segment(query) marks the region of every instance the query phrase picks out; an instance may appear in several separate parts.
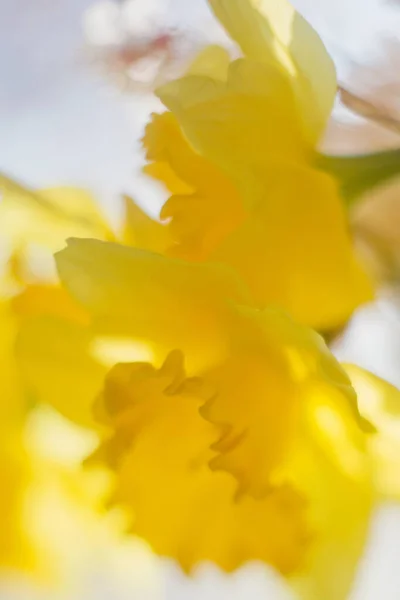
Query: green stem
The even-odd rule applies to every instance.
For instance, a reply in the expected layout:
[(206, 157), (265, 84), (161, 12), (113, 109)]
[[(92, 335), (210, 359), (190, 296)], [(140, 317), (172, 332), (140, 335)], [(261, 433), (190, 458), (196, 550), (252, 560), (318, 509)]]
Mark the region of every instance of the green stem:
[(318, 167), (334, 176), (340, 182), (342, 193), (346, 201), (349, 206), (353, 205), (364, 193), (400, 175), (400, 149), (395, 149), (371, 154), (348, 156), (333, 156), (318, 154), (316, 159), (316, 163)]

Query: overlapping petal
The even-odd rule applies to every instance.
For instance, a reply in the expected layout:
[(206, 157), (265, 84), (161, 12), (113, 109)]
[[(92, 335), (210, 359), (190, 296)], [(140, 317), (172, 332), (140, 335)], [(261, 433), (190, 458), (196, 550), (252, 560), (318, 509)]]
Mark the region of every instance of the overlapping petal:
[(240, 485), (240, 490), (262, 498), (271, 487), (286, 480), (293, 453), (295, 454), (309, 422), (315, 424), (320, 413), (327, 411), (341, 428), (343, 443), (348, 443), (345, 448), (338, 448), (338, 441), (331, 438), (323, 428), (308, 429), (306, 436), (315, 438), (315, 442), (336, 464), (339, 469), (348, 470), (340, 461), (344, 450), (349, 458), (354, 455), (354, 470), (357, 471), (359, 461), (363, 462), (363, 434), (364, 424), (358, 412), (354, 391), (346, 374), (315, 333), (294, 323), (285, 315), (273, 310), (260, 311), (249, 309), (239, 309), (241, 319), (235, 323), (229, 357), (206, 374), (218, 392), (202, 411), (203, 416), (215, 424), (225, 426), (222, 437), (213, 447), (218, 453), (212, 463), (213, 468), (226, 470), (234, 474)]
[(360, 409), (365, 417), (369, 420), (376, 430), (369, 438), (369, 448), (374, 464), (374, 472), (376, 489), (385, 499), (398, 499), (400, 492), (399, 470), (400, 444), (400, 392), (397, 388), (386, 381), (363, 369), (354, 365), (344, 365), (358, 396)]
[(164, 354), (174, 347), (182, 349), (187, 357), (189, 368), (203, 366), (223, 355), (227, 344), (225, 326), (230, 317), (229, 302), (246, 303), (249, 297), (247, 289), (234, 272), (224, 266), (198, 263), (194, 264), (133, 248), (92, 240), (69, 240), (68, 248), (60, 252), (56, 257), (60, 277), (73, 296), (87, 308), (96, 318), (98, 328), (109, 335), (131, 337), (138, 341), (143, 340), (153, 346), (156, 352)]
[(146, 363), (119, 364), (109, 373), (101, 400), (104, 404), (113, 436), (104, 442), (96, 454), (97, 459), (105, 460), (117, 473), (113, 499), (127, 506), (133, 513), (132, 531), (146, 539), (158, 554), (175, 558), (185, 570), (190, 572), (200, 561), (212, 561), (228, 572), (250, 560), (260, 560), (270, 563), (285, 574), (295, 571), (302, 563), (311, 538), (306, 521), (307, 506), (305, 501), (291, 486), (282, 486), (274, 490), (263, 501), (258, 502), (248, 497), (235, 500), (235, 482), (228, 474), (211, 472), (207, 464), (213, 454), (210, 445), (218, 436), (218, 429), (200, 417), (199, 408), (214, 392), (213, 387), (201, 379), (185, 378), (182, 353), (173, 351), (158, 371)]
[(256, 60), (268, 62), (275, 61), (282, 65), (283, 69), (292, 76), (292, 85), (296, 92), (301, 109), (306, 135), (313, 144), (318, 140), (325, 127), (331, 112), (336, 91), (336, 76), (334, 64), (318, 35), (287, 0), (232, 0), (210, 0), (210, 4), (219, 20), (227, 30), (230, 35), (240, 46), (245, 55)]
[(129, 197), (125, 196), (124, 201), (125, 214), (124, 216), (123, 231), (121, 237), (121, 241), (127, 245), (162, 253), (166, 251), (172, 244), (172, 240), (168, 229), (165, 225), (151, 218)]
[[(210, 252), (233, 230), (240, 224), (244, 217), (244, 210), (239, 194), (228, 178), (211, 163), (194, 152), (185, 139), (174, 116), (169, 112), (161, 115), (153, 115), (151, 122), (147, 125), (144, 140), (147, 156), (152, 162), (146, 166), (146, 172), (164, 183), (172, 195), (164, 205), (159, 216), (169, 222), (167, 228), (170, 234), (170, 243), (166, 250), (171, 254), (196, 260), (206, 259)], [(171, 173), (175, 174), (175, 180), (171, 178)]]
[(13, 246), (19, 246), (27, 243), (40, 245), (55, 250), (63, 246), (66, 238), (72, 235), (83, 236), (93, 236), (102, 239), (112, 239), (111, 230), (93, 197), (89, 192), (78, 188), (68, 187), (51, 188), (38, 191), (33, 191), (0, 174), (0, 188), (2, 192), (2, 199), (0, 204), (1, 226), (0, 230), (5, 239), (10, 238)]
[[(263, 167), (256, 165), (266, 157), (260, 149), (253, 161), (250, 150), (243, 153), (243, 165), (248, 160), (253, 177), (247, 173), (241, 196), (222, 172), (218, 173), (211, 163), (194, 152), (180, 133), (172, 114), (166, 113), (156, 117), (147, 131), (145, 143), (154, 165), (166, 165), (172, 169), (179, 165), (177, 172), (182, 181), (192, 186), (193, 191), (171, 196), (162, 209), (161, 216), (170, 220), (168, 227), (175, 242), (169, 249), (170, 254), (194, 260), (211, 260), (232, 266), (249, 286), (255, 299), (261, 306), (270, 303), (279, 305), (289, 311), (296, 319), (320, 329), (334, 328), (347, 319), (358, 305), (372, 297), (371, 282), (355, 256), (348, 230), (344, 208), (341, 203), (337, 187), (330, 177), (307, 166), (267, 164)], [(228, 136), (222, 133), (220, 138), (226, 146), (220, 151), (225, 161), (230, 159)], [(218, 126), (209, 129), (209, 145), (216, 141)], [(232, 159), (231, 167), (238, 174), (243, 167), (236, 168), (236, 161)], [(199, 127), (202, 136), (208, 133)], [(243, 152), (237, 142), (238, 152)]]
[(268, 161), (305, 162), (307, 153), (299, 125), (295, 99), (287, 76), (274, 66), (244, 58), (233, 61), (229, 66), (226, 83), (205, 77), (188, 75), (181, 79), (165, 85), (157, 91), (162, 103), (176, 115), (185, 134), (198, 153), (207, 158), (226, 171), (242, 188), (246, 185), (245, 177), (254, 178), (257, 170)]

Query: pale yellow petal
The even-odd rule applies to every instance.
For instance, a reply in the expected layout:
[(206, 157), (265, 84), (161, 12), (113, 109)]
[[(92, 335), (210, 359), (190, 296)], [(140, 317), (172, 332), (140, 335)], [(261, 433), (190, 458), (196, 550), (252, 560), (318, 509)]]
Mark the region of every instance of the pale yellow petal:
[(92, 411), (93, 401), (101, 388), (106, 368), (91, 356), (93, 337), (89, 330), (83, 325), (57, 317), (43, 316), (26, 320), (21, 326), (18, 339), (17, 352), (17, 359), (28, 390), (36, 400), (51, 405), (67, 418), (83, 426), (91, 428), (95, 426)]
[[(223, 128), (220, 137), (216, 136), (214, 150), (219, 147), (222, 159), (237, 176), (240, 171), (241, 196), (228, 178), (208, 168), (205, 160), (193, 168), (186, 166), (186, 173), (197, 173), (192, 179), (196, 193), (171, 196), (161, 211), (162, 218), (170, 219), (169, 226), (174, 243), (168, 251), (174, 256), (196, 260), (212, 260), (229, 265), (235, 269), (249, 286), (255, 299), (260, 305), (273, 304), (280, 305), (300, 321), (321, 330), (332, 330), (347, 320), (357, 306), (373, 298), (372, 282), (355, 254), (339, 192), (332, 178), (312, 168), (280, 164), (258, 164), (259, 158), (254, 157), (246, 170), (246, 159), (240, 160), (240, 151), (231, 157)], [(179, 155), (173, 139), (159, 130), (158, 134), (164, 139), (164, 147), (169, 149), (168, 155), (178, 162)], [(211, 129), (207, 142), (211, 148), (213, 137)], [(248, 158), (251, 153), (249, 137)], [(242, 137), (238, 127), (238, 141)], [(235, 168), (239, 161), (242, 167)]]
[(162, 161), (160, 162), (152, 162), (143, 166), (143, 172), (147, 175), (163, 184), (169, 192), (176, 194), (182, 194), (191, 193), (191, 188), (180, 179), (167, 162)]
[(212, 179), (214, 184), (223, 179), (223, 175), (219, 173), (217, 168), (208, 161), (194, 151), (185, 138), (176, 117), (171, 113), (166, 112), (161, 114), (153, 114), (151, 120), (146, 127), (143, 142), (147, 159), (158, 166), (156, 173), (145, 171), (158, 179), (163, 180), (167, 187), (173, 194), (182, 195), (188, 195), (198, 189), (202, 189), (208, 185), (207, 178)]
[(262, 560), (273, 565), (283, 573), (290, 573), (301, 565), (310, 542), (306, 520), (306, 505), (302, 497), (288, 485), (272, 491), (261, 503), (249, 498), (235, 499), (235, 482), (225, 473), (214, 473), (208, 469), (207, 462), (212, 454), (209, 447), (219, 432), (200, 417), (198, 408), (214, 390), (199, 379), (186, 379), (181, 354), (172, 352), (158, 371), (148, 364), (126, 364), (117, 366), (109, 373), (104, 391), (103, 400), (110, 415), (113, 437), (105, 441), (96, 454), (98, 460), (105, 460), (115, 472), (116, 485), (112, 500), (123, 505), (132, 512), (132, 531), (146, 540), (158, 554), (176, 559), (185, 571), (190, 572), (200, 561), (213, 561), (222, 569), (231, 571), (250, 560)]
[(275, 66), (261, 63), (248, 59), (239, 59), (230, 64), (227, 83), (215, 82), (206, 77), (188, 76), (168, 84), (156, 91), (165, 105), (174, 112), (186, 136), (198, 153), (223, 169), (236, 181), (241, 175), (252, 180), (254, 176), (254, 171), (269, 160), (305, 161), (305, 148), (296, 112), (295, 99), (287, 76)]
[(0, 230), (5, 237), (11, 239), (12, 244), (34, 243), (41, 246), (45, 246), (55, 250), (62, 247), (66, 238), (72, 235), (98, 237), (102, 239), (109, 239), (113, 237), (108, 225), (93, 197), (88, 191), (77, 188), (69, 187), (50, 188), (38, 191), (33, 191), (0, 174), (0, 188), (3, 194), (0, 204)]
[(206, 47), (201, 51), (199, 53), (192, 62), (186, 74), (207, 76), (219, 80), (225, 80), (227, 76), (230, 59), (230, 55), (226, 49), (217, 45), (211, 45)]
[(239, 44), (246, 55), (258, 61), (279, 61), (291, 76), (302, 113), (303, 120), (308, 141), (315, 144), (325, 128), (332, 109), (336, 91), (336, 74), (334, 64), (317, 33), (295, 10), (287, 0), (208, 0), (217, 17), (234, 40)]
[(162, 253), (173, 243), (168, 228), (162, 223), (151, 218), (136, 204), (134, 200), (126, 196), (124, 200), (125, 213), (123, 231), (121, 241), (127, 245)]
[(122, 514), (105, 514), (103, 508), (104, 499), (109, 488), (109, 478), (105, 472), (90, 472), (82, 468), (81, 462), (93, 449), (96, 443), (96, 435), (73, 425), (46, 407), (40, 406), (32, 410), (26, 429), (26, 446), (30, 461), (31, 477), (25, 493), (24, 533), (31, 541), (36, 556), (34, 582), (46, 598), (73, 598), (85, 593), (83, 586), (88, 573), (106, 569), (108, 579), (118, 593), (120, 589), (134, 597), (137, 591), (150, 588), (148, 577), (155, 577), (155, 566), (148, 550), (137, 540), (125, 540), (126, 520)]
[(56, 256), (60, 276), (62, 281), (74, 297), (93, 313), (98, 318), (103, 320), (109, 334), (131, 336), (138, 341), (142, 340), (168, 351), (173, 347), (181, 349), (189, 354), (192, 359), (201, 363), (211, 361), (222, 352), (226, 344), (227, 302), (247, 303), (248, 297), (247, 289), (234, 272), (220, 265), (193, 263), (168, 258), (146, 251), (93, 240), (76, 240), (70, 240), (68, 247)]
[(375, 481), (379, 495), (391, 499), (400, 497), (400, 391), (386, 381), (365, 370), (353, 365), (346, 365), (345, 367), (357, 392), (360, 411), (371, 423), (376, 428), (376, 432), (369, 437), (370, 451), (373, 457), (375, 472)]
[(58, 285), (44, 284), (32, 284), (25, 287), (23, 291), (12, 298), (11, 304), (14, 315), (22, 319), (43, 315), (50, 315), (67, 319), (82, 325), (88, 325), (90, 320), (88, 313), (78, 304), (72, 298), (65, 290)]
[(349, 476), (339, 469), (317, 446), (312, 447), (308, 442), (308, 448), (303, 456), (300, 446), (298, 450), (297, 478), (301, 481), (301, 490), (307, 490), (309, 524), (315, 535), (315, 543), (311, 548), (303, 570), (294, 575), (292, 583), (299, 596), (305, 600), (346, 600), (354, 586), (358, 569), (367, 544), (372, 513), (375, 498), (372, 483), (372, 473), (368, 471), (368, 459), (365, 457), (366, 469), (360, 478)]

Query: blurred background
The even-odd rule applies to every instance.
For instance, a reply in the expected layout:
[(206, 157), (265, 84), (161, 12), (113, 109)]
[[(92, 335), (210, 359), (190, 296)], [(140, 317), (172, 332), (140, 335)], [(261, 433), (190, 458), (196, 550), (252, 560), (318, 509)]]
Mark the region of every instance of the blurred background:
[[(122, 194), (129, 194), (154, 216), (165, 198), (163, 189), (140, 173), (144, 161), (140, 141), (149, 114), (162, 108), (152, 92), (156, 86), (180, 73), (197, 51), (209, 42), (230, 43), (210, 13), (204, 0), (0, 0), (0, 170), (22, 183), (35, 188), (67, 184), (92, 190), (112, 220), (119, 220)], [(293, 0), (293, 4), (317, 29), (337, 63), (340, 87), (338, 103), (324, 143), (327, 153), (354, 154), (400, 146), (400, 1), (390, 0)], [(133, 541), (109, 556), (105, 547), (85, 557), (74, 594), (63, 596), (63, 600), (201, 600), (287, 599), (291, 597), (276, 575), (259, 565), (251, 566), (228, 578), (212, 568), (204, 568), (190, 581), (174, 567), (153, 557), (146, 547)], [(368, 245), (368, 259), (383, 281), (380, 299), (358, 312), (345, 335), (335, 344), (339, 357), (359, 364), (400, 386), (400, 182), (395, 182), (375, 192), (353, 214), (353, 229), (361, 251)], [(400, 507), (385, 506), (376, 514), (371, 530), (370, 541), (352, 599), (356, 600), (400, 599)], [(29, 583), (11, 579), (0, 586), (1, 600), (51, 600), (39, 589), (34, 589)]]

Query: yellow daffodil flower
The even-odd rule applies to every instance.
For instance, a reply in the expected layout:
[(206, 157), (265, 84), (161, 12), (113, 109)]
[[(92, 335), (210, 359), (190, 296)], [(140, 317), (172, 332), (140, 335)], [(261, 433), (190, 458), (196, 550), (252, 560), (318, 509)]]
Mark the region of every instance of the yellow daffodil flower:
[(145, 344), (152, 351), (152, 361), (118, 363), (107, 376), (105, 386), (96, 403), (95, 415), (109, 432), (93, 458), (106, 463), (117, 475), (113, 501), (129, 507), (133, 515), (132, 530), (147, 540), (158, 553), (176, 558), (188, 572), (201, 560), (210, 560), (229, 571), (250, 560), (264, 560), (292, 579), (306, 598), (340, 598), (347, 594), (365, 539), (373, 493), (371, 470), (365, 446), (369, 425), (358, 413), (354, 391), (345, 372), (333, 358), (318, 335), (274, 309), (256, 309), (250, 294), (235, 272), (224, 265), (193, 263), (145, 251), (93, 240), (72, 240), (67, 248), (56, 256), (61, 279), (75, 299), (92, 315), (91, 331), (98, 335), (129, 338)]
[(344, 323), (358, 305), (372, 298), (372, 284), (355, 256), (344, 207), (336, 180), (316, 167), (316, 148), (331, 112), (336, 91), (335, 68), (318, 35), (285, 0), (209, 0), (211, 8), (243, 53), (243, 57), (232, 61), (223, 49), (212, 47), (199, 57), (186, 76), (161, 88), (157, 93), (170, 112), (154, 116), (146, 131), (144, 142), (149, 163), (144, 171), (165, 183), (172, 195), (161, 209), (161, 218), (167, 221), (173, 243), (169, 245), (168, 253), (185, 259), (217, 261), (234, 267), (249, 286), (256, 302), (261, 306), (271, 303), (283, 307), (297, 320), (321, 330), (328, 330)]

